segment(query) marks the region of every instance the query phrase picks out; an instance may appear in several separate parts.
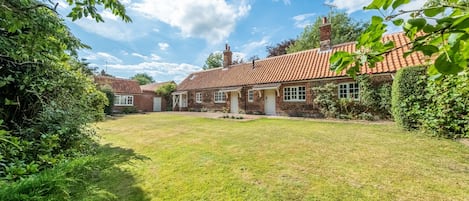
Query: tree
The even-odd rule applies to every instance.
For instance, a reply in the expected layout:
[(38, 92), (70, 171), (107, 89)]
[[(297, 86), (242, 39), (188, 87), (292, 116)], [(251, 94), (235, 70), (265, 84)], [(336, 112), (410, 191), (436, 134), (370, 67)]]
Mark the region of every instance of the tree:
[[(369, 23), (356, 22), (345, 13), (338, 13), (332, 12), (329, 20), (332, 26), (332, 44), (338, 44), (346, 42), (355, 41), (361, 33), (365, 30)], [(314, 23), (305, 27), (304, 31), (297, 39), (295, 43), (287, 48), (287, 53), (291, 53), (320, 47), (319, 46), (319, 28), (322, 23), (321, 17), (318, 17)]]
[(208, 57), (205, 62), (205, 65), (203, 66), (203, 70), (206, 70), (214, 68), (221, 67), (223, 63), (223, 54), (219, 52), (215, 53), (211, 53)]
[[(468, 67), (469, 55), (469, 11), (469, 2), (457, 0), (428, 0), (423, 7), (413, 10), (405, 10), (401, 8), (411, 0), (374, 0), (363, 9), (368, 10), (379, 10), (382, 16), (372, 16), (371, 25), (359, 36), (356, 47), (357, 51), (350, 53), (341, 51), (337, 52), (330, 58), (331, 70), (338, 72), (345, 70), (350, 76), (354, 76), (358, 73), (361, 66), (366, 65), (373, 68), (376, 63), (384, 60), (384, 55), (402, 47), (395, 47), (394, 42), (382, 42), (382, 36), (387, 30), (386, 22), (392, 22), (394, 25), (402, 27), (406, 35), (410, 40), (410, 49), (405, 56), (418, 51), (429, 58), (436, 58), (430, 61), (428, 71), (432, 79), (438, 79), (447, 74), (457, 74)], [(404, 15), (410, 15), (410, 19), (404, 19)]]
[(146, 73), (139, 73), (130, 78), (133, 80), (135, 80), (139, 82), (139, 85), (143, 85), (153, 83), (155, 82), (151, 76)]
[[(103, 117), (103, 107), (108, 101), (103, 93), (97, 90), (91, 76), (86, 68), (87, 64), (77, 58), (77, 51), (81, 48), (89, 48), (71, 33), (64, 21), (55, 10), (58, 4), (53, 0), (2, 0), (0, 9), (0, 116), (2, 139), (8, 139), (9, 143), (0, 143), (0, 180), (17, 180), (26, 175), (35, 173), (58, 163), (66, 157), (70, 157), (89, 152), (94, 133), (92, 129), (87, 128), (86, 124)], [(125, 10), (122, 4), (114, 0), (103, 0), (85, 1), (67, 0), (73, 11), (68, 15), (74, 20), (88, 16), (100, 22), (103, 21), (96, 8), (102, 6), (121, 18), (125, 21), (130, 22), (130, 18), (125, 14)]]
[(276, 44), (277, 45), (267, 46), (266, 49), (268, 54), (267, 57), (272, 57), (287, 54), (287, 48), (288, 48), (295, 43), (295, 40), (293, 39), (288, 39), (290, 40), (285, 40), (281, 42)]

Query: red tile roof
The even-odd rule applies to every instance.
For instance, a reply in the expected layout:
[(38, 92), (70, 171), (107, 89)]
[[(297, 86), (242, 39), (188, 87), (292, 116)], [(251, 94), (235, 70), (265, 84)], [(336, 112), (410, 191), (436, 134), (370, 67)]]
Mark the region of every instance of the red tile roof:
[(174, 82), (173, 83), (175, 82), (173, 81), (166, 81), (168, 82), (153, 83), (145, 85), (141, 85), (140, 87), (142, 91), (148, 91), (155, 92), (156, 90), (157, 89), (162, 86), (168, 83)]
[[(330, 70), (329, 58), (335, 51), (344, 51), (351, 52), (355, 51), (355, 42), (351, 42), (333, 46), (332, 51), (319, 51), (319, 48), (255, 61), (254, 68), (252, 63), (248, 63), (233, 65), (227, 68), (219, 68), (192, 73), (178, 85), (177, 90), (184, 90), (199, 89), (251, 85), (282, 82), (309, 80), (324, 78), (341, 77), (346, 76), (344, 72), (337, 74)], [(365, 66), (361, 68), (361, 74), (370, 73), (376, 74), (379, 73), (392, 73), (404, 67), (420, 65), (424, 64), (424, 57), (420, 54), (414, 53), (405, 58), (403, 55), (410, 47), (406, 47), (395, 50), (385, 56), (385, 60), (377, 64), (375, 68), (369, 68)], [(390, 34), (383, 37), (384, 42), (391, 40), (395, 42), (396, 47), (403, 46), (411, 42), (401, 31), (400, 33)]]
[(133, 80), (124, 79), (105, 76), (96, 76), (94, 77), (95, 83), (96, 83), (100, 85), (108, 85), (112, 88), (114, 93), (119, 94), (138, 94), (142, 93), (140, 86), (137, 81)]

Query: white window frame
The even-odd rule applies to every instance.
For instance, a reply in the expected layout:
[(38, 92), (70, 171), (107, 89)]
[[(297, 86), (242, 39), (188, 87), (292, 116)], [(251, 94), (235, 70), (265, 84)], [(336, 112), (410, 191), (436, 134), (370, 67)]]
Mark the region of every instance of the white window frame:
[(195, 98), (196, 103), (202, 103), (202, 93), (201, 92), (197, 92)]
[(357, 101), (360, 99), (360, 88), (358, 82), (349, 82), (345, 83), (339, 83), (338, 86), (338, 97), (341, 98), (351, 99)]
[(132, 95), (115, 95), (114, 100), (114, 105), (117, 106), (134, 106), (134, 96)]
[(226, 101), (226, 96), (225, 92), (217, 91), (215, 92), (214, 93), (214, 103), (225, 103)]
[(254, 90), (250, 89), (252, 90), (248, 90), (248, 92), (247, 96), (248, 102), (253, 102), (254, 100)]
[[(283, 101), (286, 102), (305, 102), (306, 100), (306, 87), (304, 86), (289, 86), (283, 88)], [(301, 88), (301, 92), (300, 90)]]

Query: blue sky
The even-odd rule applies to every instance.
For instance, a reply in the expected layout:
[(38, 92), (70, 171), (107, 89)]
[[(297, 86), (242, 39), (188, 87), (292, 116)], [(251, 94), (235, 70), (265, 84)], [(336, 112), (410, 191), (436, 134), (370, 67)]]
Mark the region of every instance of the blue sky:
[[(324, 3), (337, 5), (337, 10), (347, 12), (353, 18), (359, 21), (367, 21), (375, 12), (364, 12), (360, 9), (372, 0), (228, 0), (120, 0), (127, 7), (127, 13), (132, 19), (134, 23), (124, 23), (107, 11), (100, 11), (106, 23), (97, 23), (91, 19), (85, 18), (73, 22), (66, 20), (72, 32), (86, 44), (91, 46), (92, 50), (84, 50), (79, 53), (81, 57), (87, 59), (91, 66), (96, 66), (100, 69), (107, 69), (108, 73), (118, 77), (128, 78), (137, 73), (148, 73), (158, 82), (172, 80), (179, 82), (186, 77), (189, 73), (201, 70), (206, 58), (211, 52), (222, 51), (226, 42), (230, 45), (235, 57), (248, 58), (255, 55), (265, 59), (266, 53), (266, 46), (274, 45), (286, 39), (295, 38), (302, 33), (305, 26), (313, 22), (319, 16), (326, 16), (330, 9)], [(67, 4), (60, 0), (59, 11), (65, 17), (69, 8)], [(415, 7), (421, 6), (424, 0), (414, 0), (409, 7)], [(399, 31), (391, 28), (390, 32)]]

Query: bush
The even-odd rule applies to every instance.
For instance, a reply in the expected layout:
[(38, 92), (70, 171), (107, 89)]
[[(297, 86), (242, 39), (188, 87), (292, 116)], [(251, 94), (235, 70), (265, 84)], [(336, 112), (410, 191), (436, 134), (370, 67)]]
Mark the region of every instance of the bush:
[(104, 110), (105, 114), (110, 115), (114, 114), (113, 113), (113, 107), (115, 95), (110, 86), (105, 85), (100, 88), (100, 91), (104, 93), (107, 99), (107, 103), (104, 108)]
[(382, 114), (382, 117), (387, 119), (391, 117), (392, 112), (391, 108), (392, 96), (391, 94), (392, 88), (391, 84), (385, 83), (378, 88), (378, 94), (377, 94), (379, 98), (379, 104), (378, 102), (380, 114)]
[(421, 119), (425, 105), (426, 71), (426, 67), (407, 67), (399, 70), (396, 74), (395, 79), (392, 86), (392, 114), (397, 124), (404, 128), (409, 130), (418, 128), (420, 125), (419, 119)]
[(121, 111), (123, 114), (131, 114), (136, 113), (138, 112), (137, 108), (133, 106), (128, 106), (130, 107), (123, 107)]
[(467, 69), (465, 72), (459, 75), (449, 75), (439, 81), (429, 81), (427, 89), (427, 104), (423, 118), (423, 128), (438, 136), (449, 138), (469, 137), (469, 72)]
[(314, 94), (316, 94), (316, 96), (314, 100), (313, 100), (315, 104), (317, 104), (321, 113), (326, 117), (333, 118), (337, 117), (339, 111), (339, 107), (337, 93), (337, 85), (336, 85), (332, 83), (328, 83), (328, 84), (319, 87), (315, 87), (312, 89)]
[(1, 157), (0, 172), (0, 178), (10, 180), (16, 180), (30, 174), (36, 173), (53, 166), (66, 157), (72, 157), (83, 154), (92, 150), (88, 145), (93, 141), (94, 131), (87, 128), (86, 124), (103, 118), (103, 107), (107, 101), (103, 93), (97, 90), (90, 77), (84, 74), (79, 70), (74, 70), (70, 63), (52, 64), (34, 64), (18, 66), (16, 62), (3, 62), (0, 72), (4, 77), (0, 78), (0, 117), (3, 121), (2, 129), (6, 131), (1, 138), (6, 139), (12, 143), (1, 143), (0, 148)]

